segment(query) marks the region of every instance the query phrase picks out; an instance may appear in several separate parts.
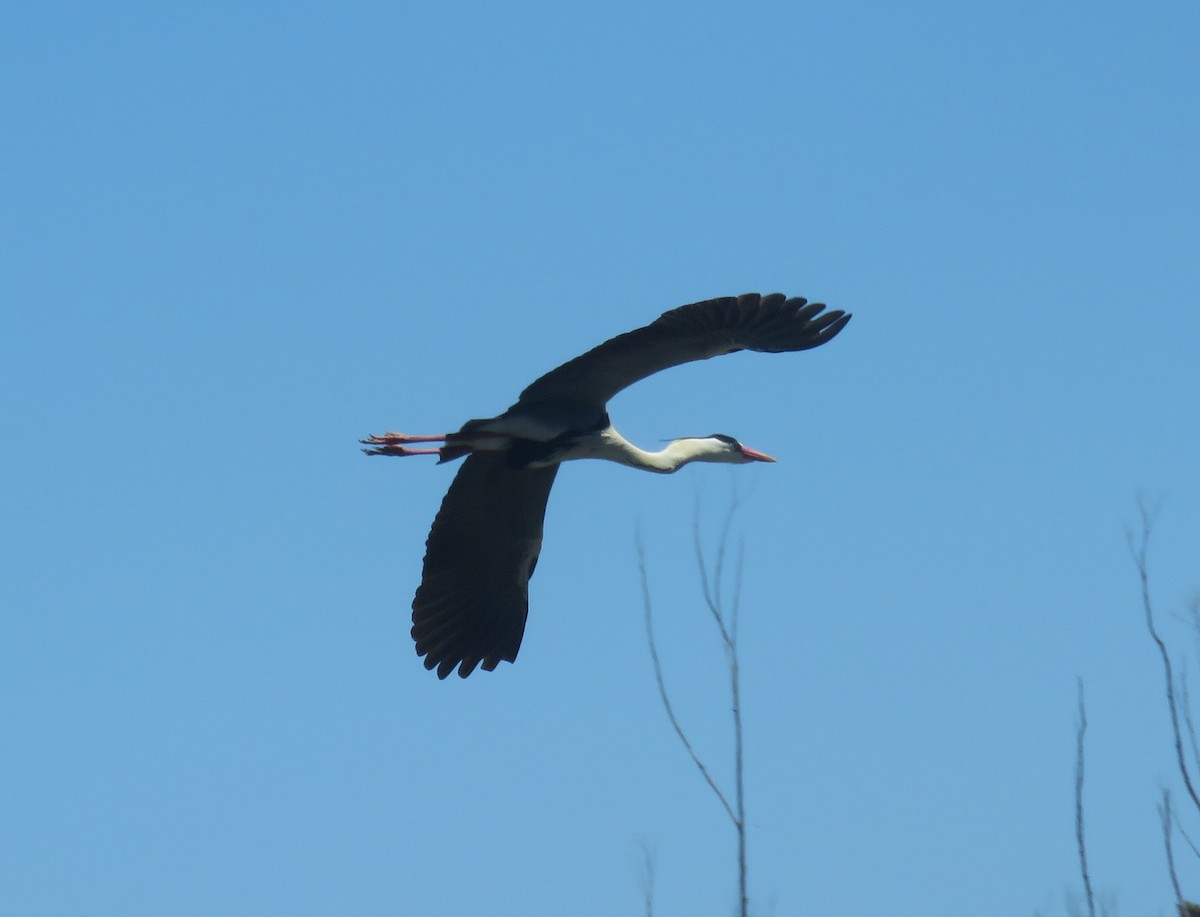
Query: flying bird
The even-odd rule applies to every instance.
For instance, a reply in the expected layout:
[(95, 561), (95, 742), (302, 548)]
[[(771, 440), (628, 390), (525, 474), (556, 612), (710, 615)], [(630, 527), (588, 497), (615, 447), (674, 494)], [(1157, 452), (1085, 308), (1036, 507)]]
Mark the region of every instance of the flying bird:
[[(470, 420), (457, 432), (439, 435), (382, 434), (362, 438), (366, 454), (392, 456), (439, 455), (439, 463), (467, 457), (442, 502), (427, 541), (422, 580), (413, 601), (412, 630), (418, 656), (444, 680), (456, 667), (464, 679), (478, 666), (491, 671), (502, 661), (514, 662), (524, 634), (528, 610), (528, 583), (539, 558), (547, 498), (561, 462), (576, 459), (605, 459), (652, 472), (670, 473), (693, 461), (731, 463), (774, 462), (773, 458), (723, 434), (675, 439), (659, 452), (646, 452), (624, 439), (613, 427), (605, 406), (614, 395), (636, 382), (669, 367), (744, 350), (773, 353), (806, 350), (831, 341), (851, 319), (848, 313), (780, 294), (748, 294), (693, 303), (668, 311), (651, 324), (611, 339), (535, 380), (513, 406), (495, 418)], [(437, 448), (412, 448), (422, 443), (443, 443)]]

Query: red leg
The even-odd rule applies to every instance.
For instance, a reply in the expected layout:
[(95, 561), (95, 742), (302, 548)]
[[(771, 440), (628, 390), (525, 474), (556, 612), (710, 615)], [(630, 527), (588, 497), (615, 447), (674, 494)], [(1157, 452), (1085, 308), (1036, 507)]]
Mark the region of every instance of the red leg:
[[(368, 455), (402, 456), (423, 455), (440, 455), (441, 449), (411, 449), (401, 445), (382, 444), (375, 448), (363, 449), (362, 451)], [(362, 442), (369, 442), (367, 439)]]
[(365, 444), (374, 445), (385, 445), (396, 446), (409, 443), (434, 442), (446, 441), (447, 435), (410, 435), (393, 432), (388, 432), (382, 435), (371, 435), (359, 441)]
[[(391, 431), (381, 435), (370, 435), (359, 440), (362, 444), (376, 448), (362, 450), (369, 455), (385, 455), (398, 456), (421, 455), (440, 455), (445, 461), (473, 451), (472, 439), (509, 439), (509, 434), (491, 431), (480, 431), (467, 434), (463, 441), (456, 440), (450, 444), (449, 439), (455, 434), (427, 435), (410, 435)], [(406, 448), (409, 443), (447, 442), (447, 447), (432, 449), (416, 449)]]

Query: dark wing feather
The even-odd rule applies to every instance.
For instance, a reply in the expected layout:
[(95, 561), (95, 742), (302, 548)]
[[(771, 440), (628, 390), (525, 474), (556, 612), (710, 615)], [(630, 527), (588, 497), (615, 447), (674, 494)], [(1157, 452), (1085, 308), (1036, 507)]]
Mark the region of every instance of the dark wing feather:
[(667, 312), (648, 326), (617, 336), (537, 379), (521, 393), (519, 403), (557, 401), (603, 405), (618, 392), (637, 381), (669, 367), (746, 349), (763, 352), (797, 351), (816, 347), (832, 339), (851, 318), (841, 310), (824, 312), (824, 304), (808, 304), (804, 298), (786, 298), (781, 294), (746, 294), (739, 297), (725, 297), (686, 305)]
[(522, 641), (528, 609), (527, 585), (540, 551), (545, 509), (558, 466), (524, 470), (512, 469), (500, 455), (476, 454), (467, 457), (447, 492), (427, 540), (422, 582), (414, 597), (412, 637), (427, 669), (437, 668), (439, 678), (445, 678), (457, 667), (464, 678), (480, 663), (486, 671), (494, 669), (501, 660), (514, 661)]

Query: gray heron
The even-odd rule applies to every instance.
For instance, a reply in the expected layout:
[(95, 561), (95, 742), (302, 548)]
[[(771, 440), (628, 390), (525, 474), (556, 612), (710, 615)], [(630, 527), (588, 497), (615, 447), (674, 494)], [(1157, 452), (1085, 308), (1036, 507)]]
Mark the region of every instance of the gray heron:
[[(542, 376), (527, 387), (513, 406), (495, 418), (470, 420), (458, 432), (436, 435), (389, 433), (362, 438), (366, 454), (389, 456), (438, 455), (440, 463), (466, 457), (442, 502), (427, 540), (422, 579), (413, 602), (412, 631), (419, 657), (444, 680), (456, 668), (463, 679), (477, 667), (493, 671), (501, 661), (514, 662), (524, 634), (528, 610), (528, 583), (539, 557), (547, 498), (561, 462), (586, 458), (605, 459), (652, 472), (670, 473), (691, 462), (774, 462), (773, 458), (723, 434), (675, 439), (659, 452), (646, 452), (624, 439), (613, 427), (605, 406), (614, 395), (637, 381), (673, 366), (740, 351), (787, 352), (816, 348), (834, 338), (852, 317), (848, 313), (780, 294), (747, 294), (693, 303), (668, 311), (648, 326), (617, 336)], [(442, 443), (437, 448), (413, 448), (427, 443)]]

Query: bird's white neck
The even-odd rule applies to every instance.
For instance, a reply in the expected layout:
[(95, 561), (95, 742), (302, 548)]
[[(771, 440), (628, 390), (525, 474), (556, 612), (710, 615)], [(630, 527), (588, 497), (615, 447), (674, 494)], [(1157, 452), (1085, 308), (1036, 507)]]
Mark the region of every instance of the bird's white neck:
[(718, 442), (710, 439), (680, 439), (672, 441), (662, 451), (652, 452), (641, 449), (624, 438), (611, 426), (606, 429), (581, 439), (562, 457), (562, 461), (586, 458), (599, 458), (658, 473), (669, 474), (694, 461), (715, 462), (737, 461), (727, 453)]

